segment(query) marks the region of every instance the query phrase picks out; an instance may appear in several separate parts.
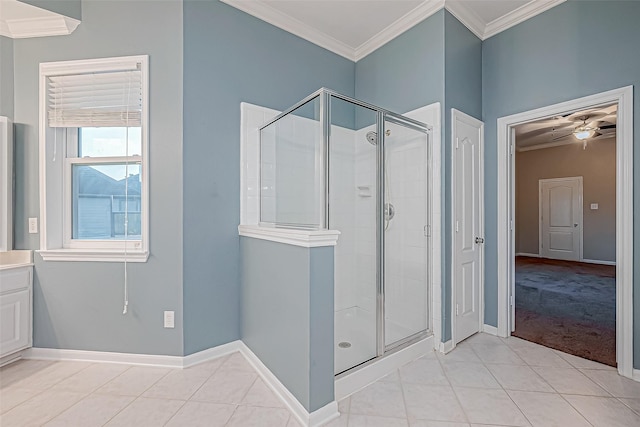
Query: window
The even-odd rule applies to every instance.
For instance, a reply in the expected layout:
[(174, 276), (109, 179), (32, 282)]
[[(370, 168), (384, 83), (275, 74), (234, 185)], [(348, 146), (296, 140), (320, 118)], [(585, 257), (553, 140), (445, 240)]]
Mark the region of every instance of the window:
[(103, 261), (146, 261), (148, 254), (148, 199), (147, 86), (148, 58), (143, 56), (46, 63), (40, 64), (40, 122), (41, 248), (40, 253), (45, 260), (80, 260)]

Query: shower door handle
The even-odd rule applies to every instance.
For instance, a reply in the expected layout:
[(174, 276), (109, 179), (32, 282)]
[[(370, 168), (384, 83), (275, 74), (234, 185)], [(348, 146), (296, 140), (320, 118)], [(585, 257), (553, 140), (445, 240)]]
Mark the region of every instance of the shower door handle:
[(479, 237), (475, 237), (475, 242), (476, 244), (480, 244), (484, 243), (484, 238)]

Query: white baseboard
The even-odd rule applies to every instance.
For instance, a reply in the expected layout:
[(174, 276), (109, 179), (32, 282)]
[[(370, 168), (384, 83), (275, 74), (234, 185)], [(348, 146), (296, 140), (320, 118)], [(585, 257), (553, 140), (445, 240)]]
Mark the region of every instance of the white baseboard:
[(452, 340), (450, 340), (446, 342), (441, 342), (439, 345), (438, 351), (441, 353), (446, 354), (453, 350), (455, 346)]
[(93, 351), (60, 349), (42, 348), (33, 347), (23, 351), (22, 358), (26, 359), (43, 360), (70, 361), (81, 361), (99, 363), (106, 363), (125, 364), (141, 366), (178, 368), (185, 368), (219, 357), (235, 352), (240, 350), (241, 341), (238, 340), (183, 357), (179, 356), (157, 355)]
[(617, 262), (613, 261), (609, 261), (595, 260), (587, 259), (583, 259), (579, 261), (584, 263), (599, 264), (604, 265), (615, 266)]
[(339, 417), (338, 407), (336, 401), (331, 402), (325, 406), (311, 413), (308, 412), (304, 407), (296, 398), (261, 361), (250, 348), (240, 341), (240, 351), (243, 355), (259, 374), (260, 376), (267, 385), (293, 413), (298, 421), (304, 426), (314, 427), (319, 426)]
[(81, 361), (99, 363), (110, 363), (157, 367), (179, 368), (186, 368), (239, 351), (255, 369), (266, 384), (305, 427), (316, 427), (327, 423), (339, 416), (338, 407), (336, 400), (313, 412), (309, 413), (295, 397), (241, 340), (238, 340), (182, 357), (178, 356), (154, 355), (108, 352), (59, 349), (41, 348), (31, 348), (23, 351), (21, 357), (25, 359), (65, 361)]
[(388, 355), (370, 364), (366, 364), (350, 373), (341, 376), (336, 379), (334, 392), (336, 401), (339, 401), (385, 376), (402, 366), (428, 353), (433, 351), (433, 335), (394, 353)]
[(492, 335), (497, 336), (498, 334), (498, 332), (497, 327), (492, 326), (490, 325), (484, 324), (482, 330), (482, 332)]
[(536, 258), (540, 258), (540, 255), (538, 254), (528, 253), (522, 252), (520, 252), (515, 254), (516, 258), (518, 256), (532, 257)]

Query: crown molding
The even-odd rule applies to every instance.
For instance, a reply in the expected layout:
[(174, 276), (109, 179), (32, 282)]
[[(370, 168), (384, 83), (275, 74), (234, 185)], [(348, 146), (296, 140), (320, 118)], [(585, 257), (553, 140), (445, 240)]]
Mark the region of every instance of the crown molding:
[(22, 38), (40, 37), (66, 35), (73, 33), (80, 23), (79, 20), (61, 15), (54, 15), (56, 16), (32, 18), (6, 20), (0, 21), (0, 35), (15, 39)]
[(262, 2), (258, 1), (226, 0), (220, 0), (220, 1), (293, 34), (350, 60), (355, 62), (355, 54), (353, 49), (346, 44), (296, 19), (273, 8)]
[(483, 34), (482, 40), (486, 39), (546, 11), (566, 1), (567, 0), (533, 0), (528, 3), (513, 11), (497, 19), (486, 24)]
[(443, 8), (445, 4), (445, 0), (425, 0), (424, 2), (388, 26), (354, 50), (354, 60), (358, 61), (421, 22)]
[(463, 4), (456, 1), (451, 2), (447, 1), (445, 3), (445, 8), (464, 25), (481, 40), (484, 40), (484, 37), (486, 25), (483, 20), (476, 15), (473, 11)]

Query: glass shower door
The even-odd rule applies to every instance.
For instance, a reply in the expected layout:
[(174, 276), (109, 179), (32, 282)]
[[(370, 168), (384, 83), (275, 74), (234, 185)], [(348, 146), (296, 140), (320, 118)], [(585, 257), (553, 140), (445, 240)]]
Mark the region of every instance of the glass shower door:
[(384, 167), (384, 309), (385, 317), (384, 336), (385, 348), (393, 347), (401, 344), (427, 329), (427, 301), (428, 297), (427, 274), (428, 239), (427, 235), (428, 213), (428, 133), (390, 114), (385, 114)]
[(335, 248), (335, 374), (341, 373), (376, 357), (377, 353), (377, 252), (376, 223), (377, 189), (377, 111), (331, 96), (330, 107), (329, 173), (328, 216), (330, 229), (340, 230), (341, 234)]

